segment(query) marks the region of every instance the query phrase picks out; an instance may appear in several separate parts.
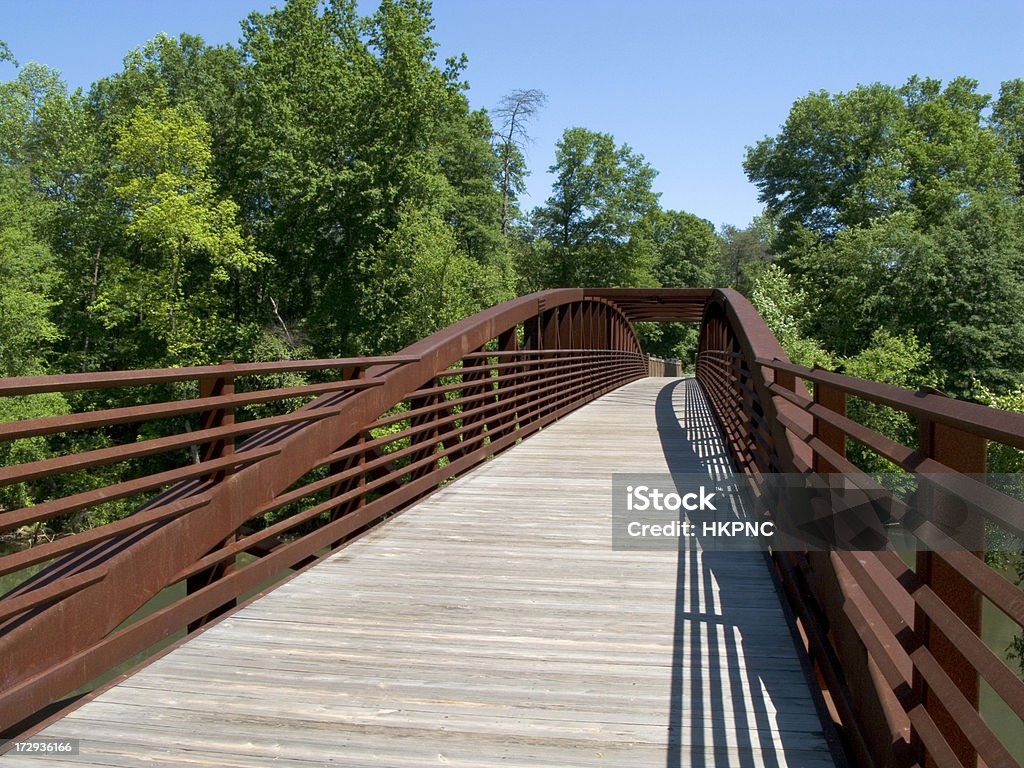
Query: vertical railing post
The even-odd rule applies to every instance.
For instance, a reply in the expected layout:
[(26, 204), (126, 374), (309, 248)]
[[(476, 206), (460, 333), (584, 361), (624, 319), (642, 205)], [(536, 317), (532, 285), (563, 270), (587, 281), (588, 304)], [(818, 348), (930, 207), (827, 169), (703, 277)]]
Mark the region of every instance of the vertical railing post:
[[(817, 415), (813, 415), (812, 434), (822, 443), (841, 457), (846, 458), (846, 433)], [(813, 401), (815, 405), (842, 416), (847, 414), (847, 394), (839, 389), (816, 381), (813, 386)], [(870, 679), (866, 658), (860, 654), (849, 654), (846, 659), (851, 666), (851, 676), (858, 680), (865, 681)], [(812, 468), (815, 473), (834, 475), (840, 472), (840, 468), (823, 456), (815, 449), (812, 454)], [(825, 573), (830, 567), (830, 557), (827, 552), (811, 551), (806, 554), (814, 573)], [(825, 529), (820, 532), (825, 537), (834, 541), (836, 521), (834, 517), (831, 522), (821, 521), (817, 524)], [(832, 601), (827, 608), (834, 613), (835, 607), (834, 593), (828, 591), (827, 596)], [(842, 478), (828, 478), (830, 483), (842, 482)], [(835, 493), (841, 490), (833, 487), (831, 492)], [(856, 662), (856, 673), (852, 670)]]
[[(335, 498), (356, 492), (355, 496), (335, 507), (330, 514), (333, 521), (352, 513), (363, 507), (366, 503), (365, 494), (366, 478), (364, 470), (366, 459), (365, 445), (367, 441), (367, 432), (361, 430), (345, 447), (350, 448), (352, 452), (345, 460), (332, 463), (329, 468), (330, 475), (356, 470), (349, 478), (331, 486), (330, 495)], [(342, 379), (361, 379), (365, 377), (365, 368), (343, 369)], [(331, 550), (341, 546), (349, 537), (331, 542)]]
[[(431, 393), (410, 398), (410, 411), (429, 409), (426, 413), (419, 414), (410, 418), (410, 428), (427, 427), (411, 437), (411, 445), (417, 448), (410, 454), (410, 465), (418, 463), (434, 455), (437, 451), (440, 433), (437, 424), (446, 399), (443, 393)], [(434, 470), (437, 461), (433, 461), (411, 470), (411, 479), (414, 480), (427, 475)], [(425, 383), (421, 389), (433, 389), (441, 386), (441, 375)]]
[(533, 352), (533, 354), (522, 356), (523, 366), (521, 370), (522, 376), (519, 383), (527, 386), (520, 393), (519, 420), (521, 426), (533, 421), (540, 416), (533, 409), (539, 377), (541, 356), (539, 352), (544, 348), (543, 320), (545, 303), (542, 299), (537, 301), (537, 313), (535, 317), (524, 322), (524, 339), (523, 350)]
[(573, 313), (572, 305), (564, 305), (559, 308), (558, 319), (558, 327), (557, 331), (559, 341), (558, 348), (564, 350), (572, 349), (572, 311)]
[(758, 454), (761, 449), (754, 434), (759, 427), (755, 422), (755, 410), (754, 383), (748, 362), (741, 358), (739, 363), (738, 380), (742, 383), (746, 379), (746, 388), (740, 387), (739, 416), (746, 427), (747, 434), (745, 438), (747, 445), (741, 460), (747, 465), (740, 468), (746, 470), (751, 466), (761, 469)]
[[(510, 367), (504, 368), (498, 368), (499, 377), (506, 376), (512, 377), (508, 382), (499, 381), (497, 387), (498, 413), (495, 426), (495, 433), (504, 433), (509, 426), (513, 431), (518, 425), (518, 415), (519, 407), (515, 405), (516, 397), (514, 393), (509, 394), (505, 391), (524, 382), (519, 376), (521, 369), (515, 355), (499, 355), (498, 360), (499, 364), (515, 363)], [(520, 349), (516, 326), (498, 335), (498, 351), (504, 353), (516, 352)]]
[[(225, 397), (234, 395), (235, 391), (232, 359), (222, 360), (223, 372), (213, 376), (199, 378), (199, 398)], [(216, 581), (235, 569), (234, 560), (228, 559), (186, 578), (186, 594), (191, 595)], [(235, 421), (235, 411), (232, 405), (221, 405), (199, 413), (199, 430), (213, 429), (232, 425)], [(235, 449), (234, 437), (213, 439), (199, 446), (199, 462), (208, 462), (232, 455)], [(189, 623), (187, 631), (192, 632), (234, 607), (237, 601), (231, 600), (211, 612)], [(222, 482), (231, 472), (229, 468), (222, 468), (206, 477), (216, 483)], [(212, 553), (235, 541), (237, 536), (237, 532), (211, 549)]]
[[(940, 463), (950, 471), (969, 474), (985, 474), (987, 459), (987, 441), (983, 438), (935, 421), (920, 419), (919, 424), (919, 449), (921, 454)], [(917, 553), (916, 574), (976, 635), (981, 635), (981, 597), (975, 588), (955, 569), (931, 551), (922, 550)], [(943, 632), (932, 623), (920, 607), (915, 606), (915, 630), (921, 641), (975, 709), (979, 706), (980, 690), (978, 672)], [(915, 665), (913, 672), (913, 685), (929, 714), (964, 766), (976, 766), (978, 761), (975, 749), (946, 710), (936, 694), (931, 691)], [(963, 502), (939, 492), (933, 487), (920, 494), (924, 514), (940, 527), (948, 523), (974, 539), (977, 547), (973, 554), (982, 558), (983, 523), (979, 520), (967, 522), (978, 530), (964, 531)], [(928, 756), (921, 756), (926, 767), (936, 763)], [(915, 733), (915, 744), (923, 751), (920, 740)]]
[[(533, 389), (532, 396), (536, 397), (541, 393), (546, 391), (545, 380), (548, 376), (551, 369), (558, 366), (558, 355), (549, 353), (561, 350), (559, 331), (560, 307), (554, 307), (545, 311), (542, 315), (541, 329), (542, 333), (542, 347), (544, 354), (539, 357), (537, 361), (536, 385)], [(556, 402), (549, 402), (536, 412), (536, 419), (542, 419), (557, 407)]]
[(556, 350), (561, 349), (559, 330), (559, 306), (546, 311), (542, 316), (543, 349), (547, 350)]
[[(362, 508), (367, 503), (366, 496), (366, 490), (367, 481), (365, 469), (366, 461), (366, 452), (365, 447), (367, 440), (370, 435), (367, 431), (361, 431), (358, 435), (356, 444), (358, 452), (357, 456), (356, 465), (359, 471), (356, 480), (356, 487), (359, 493), (354, 505), (354, 509)], [(365, 368), (357, 368), (354, 378), (359, 379), (365, 378)]]
[[(199, 378), (199, 398), (208, 398), (234, 395), (235, 391), (233, 374), (230, 368), (234, 365), (233, 360), (228, 359), (221, 362), (225, 372), (212, 376)], [(234, 424), (234, 409), (231, 405), (212, 408), (199, 414), (200, 429), (204, 430), (227, 426)], [(199, 457), (200, 461), (208, 461), (234, 454), (234, 438), (221, 438), (204, 443), (200, 448)], [(217, 479), (222, 479), (228, 472), (217, 472)]]
[[(847, 397), (846, 393), (836, 388), (820, 382), (815, 382), (813, 390), (813, 400), (816, 405), (842, 416), (846, 416), (847, 410)], [(844, 458), (846, 457), (846, 437), (845, 432), (816, 415), (813, 419), (813, 435), (830, 449)], [(836, 473), (841, 470), (832, 463), (815, 451), (813, 455), (813, 470), (818, 473)]]
[(472, 360), (463, 360), (463, 368), (472, 367), (479, 367), (484, 369), (462, 374), (461, 397), (466, 398), (475, 398), (480, 395), (485, 395), (485, 397), (462, 406), (462, 415), (461, 440), (463, 444), (458, 452), (458, 456), (465, 456), (482, 447), (483, 441), (478, 439), (483, 435), (495, 413), (496, 408), (491, 373), (484, 348), (475, 351), (482, 357)]

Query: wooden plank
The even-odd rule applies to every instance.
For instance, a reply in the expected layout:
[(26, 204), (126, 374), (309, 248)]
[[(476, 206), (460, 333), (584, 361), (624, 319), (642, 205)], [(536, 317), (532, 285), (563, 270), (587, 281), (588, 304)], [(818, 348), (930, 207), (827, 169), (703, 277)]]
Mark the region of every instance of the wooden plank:
[[(618, 552), (611, 547), (611, 474), (619, 472), (693, 472), (728, 479), (728, 462), (702, 393), (692, 380), (644, 379), (599, 399), (461, 478), (323, 563), (228, 618), (45, 730), (43, 736), (83, 739), (81, 756), (46, 763), (122, 766), (161, 764), (205, 766), (320, 765), (605, 766), (672, 765), (829, 766), (833, 763), (799, 657), (762, 554), (704, 553), (695, 550)], [(7, 754), (13, 766), (29, 759)]]

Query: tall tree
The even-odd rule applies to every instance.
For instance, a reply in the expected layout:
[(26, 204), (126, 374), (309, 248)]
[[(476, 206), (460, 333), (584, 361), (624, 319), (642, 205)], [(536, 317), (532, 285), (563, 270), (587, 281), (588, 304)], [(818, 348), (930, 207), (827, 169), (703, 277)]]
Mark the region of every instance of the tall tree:
[(239, 348), (244, 336), (258, 330), (231, 317), (226, 287), (241, 274), (252, 272), (269, 261), (240, 230), (236, 203), (218, 196), (210, 171), (212, 160), (209, 129), (197, 109), (188, 106), (138, 107), (124, 124), (114, 148), (116, 192), (126, 216), (125, 232), (133, 243), (128, 256), (109, 265), (110, 276), (93, 306), (107, 327), (133, 339), (138, 348), (150, 350), (152, 363), (188, 364), (213, 362)]
[(60, 331), (51, 318), (51, 310), (55, 304), (54, 287), (59, 278), (54, 255), (44, 238), (52, 211), (44, 199), (32, 189), (27, 173), (20, 169), (0, 166), (0, 377), (37, 374), (45, 371), (51, 345), (60, 338)]
[(961, 206), (977, 193), (1006, 193), (1013, 161), (983, 117), (991, 98), (976, 92), (977, 81), (956, 77), (944, 89), (938, 80), (913, 77), (901, 88), (876, 84), (833, 95), (822, 90), (795, 102), (779, 136), (763, 139), (749, 150), (744, 164), (748, 177), (759, 187), (761, 199), (780, 227), (776, 248), (784, 251), (815, 240), (830, 240), (845, 228), (869, 225), (873, 220), (911, 207), (930, 222)]
[(774, 233), (772, 229), (762, 224), (763, 218), (757, 216), (751, 225), (743, 229), (730, 225), (723, 225), (719, 233), (722, 277), (726, 284), (749, 295), (759, 270), (771, 261), (769, 250)]
[(494, 112), (498, 125), (496, 133), (501, 164), (501, 180), (500, 184), (502, 196), (501, 219), (501, 230), (503, 235), (509, 234), (510, 206), (525, 189), (525, 176), (527, 172), (524, 158), (526, 146), (530, 140), (527, 126), (547, 101), (546, 95), (538, 89), (513, 90), (502, 98)]
[[(410, 284), (395, 272), (410, 263), (396, 255), (410, 240), (406, 227), (418, 231), (442, 221), (456, 244), (457, 253), (488, 269), (508, 271), (499, 219), (500, 199), (494, 184), (499, 165), (490, 145), (491, 126), (485, 114), (469, 110), (461, 77), (465, 59), (453, 59), (438, 67), (429, 4), (421, 0), (383, 0), (371, 17), (359, 18), (354, 0), (293, 0), (267, 14), (251, 14), (245, 25), (237, 127), (238, 173), (232, 187), (254, 229), (260, 246), (278, 261), (267, 291), (288, 323), (307, 335), (320, 354), (381, 350), (382, 338), (399, 338), (388, 325), (409, 326), (392, 312), (408, 312), (416, 304), (395, 291)], [(445, 292), (445, 300), (459, 304), (464, 297)], [(470, 306), (476, 306), (481, 296), (474, 292)]]
[(556, 177), (551, 195), (544, 205), (533, 212), (533, 230), (539, 242), (541, 257), (526, 268), (534, 272), (533, 283), (539, 287), (594, 286), (628, 286), (654, 283), (652, 271), (656, 258), (652, 249), (630, 246), (642, 223), (657, 210), (658, 194), (651, 189), (657, 172), (627, 145), (616, 146), (612, 135), (576, 127), (566, 130), (556, 146), (556, 162), (549, 170)]
[(1019, 181), (1019, 193), (1024, 195), (1024, 79), (1014, 79), (1001, 84), (1000, 95), (993, 108), (991, 117), (992, 125), (1016, 163)]
[[(957, 78), (944, 87), (938, 81), (913, 77), (901, 89), (880, 85), (860, 87), (846, 94), (813, 94), (796, 102), (780, 134), (750, 148), (745, 166), (780, 229), (774, 247), (818, 309), (808, 331), (841, 354), (856, 355), (880, 327), (895, 335), (910, 334), (929, 347), (942, 384), (955, 394), (967, 394), (975, 377), (992, 385), (1008, 385), (1024, 373), (1024, 320), (1018, 311), (1024, 300), (1024, 214), (1019, 195), (1020, 176), (1012, 154), (1013, 141), (989, 121), (985, 113), (990, 100), (971, 79)], [(1006, 126), (1013, 123), (1008, 101), (1001, 112)]]
[(657, 261), (652, 272), (660, 285), (667, 287), (714, 287), (720, 284), (720, 245), (711, 223), (690, 213), (670, 210), (658, 210), (649, 217), (646, 228), (657, 255)]

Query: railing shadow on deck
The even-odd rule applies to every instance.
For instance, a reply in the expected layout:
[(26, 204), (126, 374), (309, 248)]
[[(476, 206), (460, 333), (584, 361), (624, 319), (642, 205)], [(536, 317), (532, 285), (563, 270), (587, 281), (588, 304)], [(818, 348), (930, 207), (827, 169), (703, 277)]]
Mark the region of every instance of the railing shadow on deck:
[[(814, 689), (814, 680), (793, 635), (792, 621), (769, 637), (761, 620), (762, 612), (748, 610), (751, 604), (749, 573), (762, 571), (766, 580), (772, 576), (767, 554), (757, 551), (700, 551), (692, 539), (680, 538), (676, 588), (675, 622), (667, 768), (698, 767), (725, 764), (742, 768), (757, 766), (828, 765), (841, 756), (810, 749), (811, 738), (819, 742), (824, 724)], [(656, 423), (667, 463), (673, 474), (707, 474), (714, 480), (727, 482), (734, 472), (712, 412), (696, 380), (680, 379), (665, 386), (656, 401)], [(811, 696), (794, 696), (791, 673), (787, 684), (771, 649), (791, 644)], [(782, 596), (776, 592), (782, 612)], [(686, 418), (680, 418), (680, 405)]]

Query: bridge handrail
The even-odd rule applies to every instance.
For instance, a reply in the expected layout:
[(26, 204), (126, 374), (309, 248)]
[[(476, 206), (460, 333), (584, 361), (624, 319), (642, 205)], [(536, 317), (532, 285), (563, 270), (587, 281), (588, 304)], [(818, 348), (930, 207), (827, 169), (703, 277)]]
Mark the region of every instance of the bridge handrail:
[(922, 418), (946, 425), (1009, 446), (1024, 449), (1024, 413), (1009, 412), (983, 405), (951, 398), (932, 388), (912, 390), (862, 379), (820, 368), (808, 368), (777, 359), (758, 358), (754, 361), (761, 366), (792, 374), (804, 380), (824, 386)]
[[(42, 524), (117, 500), (146, 499), (128, 515), (0, 558), (0, 575), (42, 565), (0, 599), (0, 732), (23, 732), (65, 696), (156, 644), (196, 630), (272, 580), (306, 566), (484, 460), (603, 393), (647, 374), (648, 364), (630, 322), (613, 301), (582, 289), (559, 289), (530, 295), (476, 314), (386, 357), (232, 364), (175, 369), (76, 374), (0, 380), (0, 397), (101, 388), (191, 383), (192, 391), (178, 399), (0, 424), (0, 445), (20, 439), (101, 429), (101, 444), (0, 469), (0, 488), (43, 482), (122, 462), (152, 462), (171, 451), (177, 459), (163, 464), (135, 465), (135, 474), (17, 509), (0, 510), (0, 530)], [(134, 612), (171, 585), (182, 585), (184, 594), (145, 618), (125, 623)], [(299, 372), (328, 378), (312, 384), (281, 384), (273, 376)], [(136, 437), (164, 418), (180, 422), (137, 442)], [(263, 376), (248, 393), (234, 391), (241, 376)], [(264, 409), (241, 421), (244, 409)], [(244, 553), (256, 559), (245, 565), (237, 558)], [(199, 424), (179, 423), (199, 415)]]
[[(892, 549), (878, 552), (773, 552), (773, 558), (815, 664), (843, 726), (846, 745), (858, 765), (975, 765), (980, 757), (989, 765), (1018, 765), (979, 713), (979, 679), (984, 679), (1015, 714), (1024, 720), (1024, 682), (980, 638), (981, 595), (987, 598), (1017, 625), (1024, 626), (1024, 591), (982, 560), (978, 551), (919, 552), (913, 569)], [(1024, 416), (948, 398), (935, 390), (912, 391), (792, 363), (748, 300), (734, 291), (716, 291), (706, 307), (696, 365), (697, 376), (709, 395), (738, 469), (754, 476), (769, 472), (820, 474), (822, 493), (828, 494), (835, 473), (843, 473), (843, 487), (874, 491), (878, 504), (894, 510), (900, 501), (879, 496), (880, 487), (847, 457), (847, 441), (854, 441), (906, 471), (926, 473), (936, 490), (935, 504), (965, 503), (1011, 534), (1024, 535), (1024, 504), (983, 484), (988, 441), (1024, 449)], [(846, 398), (854, 397), (907, 414), (918, 422), (920, 441), (907, 447), (850, 418)]]
[[(913, 392), (793, 364), (751, 304), (736, 291), (708, 289), (558, 289), (517, 299), (461, 321), (389, 357), (264, 363), (0, 380), (0, 397), (152, 383), (200, 388), (178, 399), (0, 425), (0, 442), (102, 428), (111, 442), (0, 470), (0, 487), (45, 482), (68, 473), (177, 451), (177, 463), (144, 467), (134, 476), (70, 492), (21, 509), (0, 510), (0, 529), (36, 524), (119, 500), (147, 499), (128, 516), (0, 558), (0, 574), (45, 565), (0, 600), (0, 732), (23, 731), (69, 693), (142, 651), (204, 625), (283, 574), (300, 569), (583, 403), (652, 370), (631, 326), (636, 321), (701, 322), (695, 373), (707, 394), (737, 468), (755, 477), (771, 472), (818, 474), (827, 493), (829, 478), (843, 472), (854, 487), (871, 481), (846, 455), (851, 440), (907, 471), (933, 472), (941, 503), (960, 497), (1007, 531), (1021, 532), (1021, 503), (981, 484), (988, 441), (1024, 448), (1024, 417), (956, 401), (933, 391)], [(979, 638), (982, 594), (1019, 625), (1024, 623), (1024, 592), (971, 551), (923, 552), (912, 569), (894, 552), (778, 552), (772, 558), (855, 762), (862, 766), (974, 765), (980, 756), (990, 767), (1017, 764), (978, 712), (979, 679), (985, 679), (1013, 712), (1024, 719), (1024, 684)], [(906, 446), (854, 420), (846, 410), (850, 396), (900, 411), (917, 420), (921, 438)], [(299, 386), (269, 380), (247, 393), (233, 389), (241, 376), (274, 376), (303, 370), (326, 379)], [(130, 426), (200, 416), (198, 427), (135, 441)], [(147, 617), (126, 624), (129, 615), (168, 585), (182, 585), (185, 595)], [(242, 421), (243, 409), (264, 408)]]

